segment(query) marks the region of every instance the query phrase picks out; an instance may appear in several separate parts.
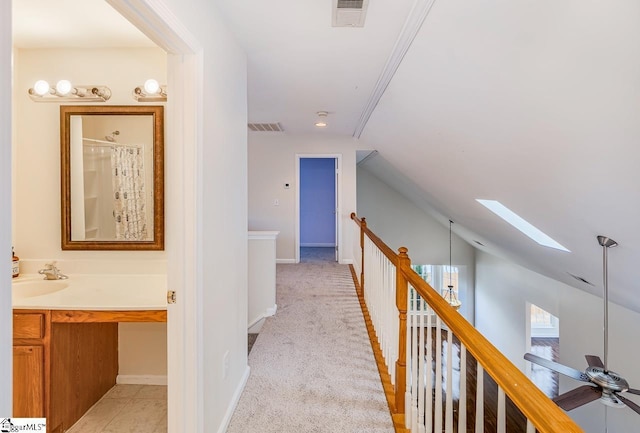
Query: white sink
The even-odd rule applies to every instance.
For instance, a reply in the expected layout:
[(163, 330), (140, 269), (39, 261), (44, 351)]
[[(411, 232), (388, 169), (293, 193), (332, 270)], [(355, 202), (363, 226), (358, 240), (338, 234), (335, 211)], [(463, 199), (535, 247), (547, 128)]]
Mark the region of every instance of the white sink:
[(12, 282), (12, 290), (14, 297), (25, 298), (46, 295), (62, 290), (68, 287), (68, 282), (57, 280), (31, 280), (27, 281)]

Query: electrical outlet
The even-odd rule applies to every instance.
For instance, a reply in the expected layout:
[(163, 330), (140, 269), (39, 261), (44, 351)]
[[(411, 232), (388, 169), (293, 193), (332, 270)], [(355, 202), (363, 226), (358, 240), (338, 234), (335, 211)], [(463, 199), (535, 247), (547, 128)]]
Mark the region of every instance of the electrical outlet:
[(274, 199), (274, 206), (279, 206), (279, 199)]
[(228, 350), (224, 353), (223, 358), (223, 379), (226, 379), (228, 374), (229, 366), (229, 352)]

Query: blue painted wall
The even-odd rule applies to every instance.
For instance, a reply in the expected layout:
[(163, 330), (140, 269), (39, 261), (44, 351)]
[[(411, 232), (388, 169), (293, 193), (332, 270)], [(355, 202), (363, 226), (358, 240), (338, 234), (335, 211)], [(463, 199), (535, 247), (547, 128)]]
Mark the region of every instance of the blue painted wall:
[(335, 158), (300, 158), (300, 246), (335, 246)]

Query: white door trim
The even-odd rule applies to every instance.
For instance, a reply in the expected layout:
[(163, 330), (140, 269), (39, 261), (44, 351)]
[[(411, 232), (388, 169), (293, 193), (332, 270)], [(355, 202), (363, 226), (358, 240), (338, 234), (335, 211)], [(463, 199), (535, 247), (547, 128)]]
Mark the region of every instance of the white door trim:
[(177, 292), (177, 303), (168, 307), (168, 433), (204, 432), (203, 357), (202, 330), (203, 326), (202, 297), (202, 246), (200, 242), (202, 230), (201, 212), (199, 206), (202, 189), (202, 157), (203, 102), (201, 97), (203, 85), (203, 59), (202, 48), (194, 37), (161, 0), (105, 0), (160, 47), (168, 52), (168, 87), (170, 91), (165, 122), (165, 144), (166, 160), (173, 162), (165, 168), (165, 199), (169, 206), (165, 205), (166, 227), (172, 228), (166, 232), (167, 271), (168, 287)]
[(300, 160), (307, 158), (329, 158), (336, 159), (338, 167), (337, 182), (336, 187), (338, 207), (336, 210), (336, 235), (338, 243), (338, 255), (337, 257), (339, 264), (343, 255), (343, 246), (344, 242), (342, 236), (342, 220), (341, 216), (342, 206), (342, 154), (302, 154), (296, 154), (296, 161), (295, 165), (296, 175), (296, 184), (295, 223), (295, 263), (300, 263)]

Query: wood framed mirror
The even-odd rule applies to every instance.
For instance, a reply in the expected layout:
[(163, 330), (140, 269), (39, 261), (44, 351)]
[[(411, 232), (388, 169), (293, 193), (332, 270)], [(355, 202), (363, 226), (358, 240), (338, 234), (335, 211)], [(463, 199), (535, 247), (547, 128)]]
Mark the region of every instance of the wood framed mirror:
[(164, 106), (88, 106), (60, 106), (61, 161), (61, 250), (164, 250)]

